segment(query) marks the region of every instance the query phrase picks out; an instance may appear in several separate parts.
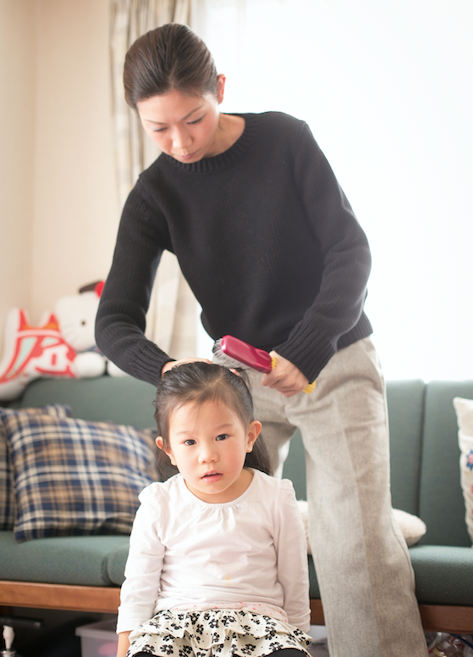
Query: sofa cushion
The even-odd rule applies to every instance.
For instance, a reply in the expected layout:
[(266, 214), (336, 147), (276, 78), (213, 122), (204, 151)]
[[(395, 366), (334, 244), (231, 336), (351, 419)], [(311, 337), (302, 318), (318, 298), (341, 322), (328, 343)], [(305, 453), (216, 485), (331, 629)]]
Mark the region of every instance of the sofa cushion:
[(390, 434), (390, 458), (392, 501), (393, 507), (400, 509), (417, 516), (421, 515), (419, 511), (419, 474), (422, 444), (422, 430), (425, 383), (419, 379), (408, 381), (391, 381), (387, 383), (388, 414)]
[(473, 381), (434, 381), (427, 384), (424, 412), (423, 447), (421, 465), (419, 515), (427, 526), (427, 532), (420, 543), (427, 545), (471, 546), (471, 540), (466, 529), (464, 501), (460, 483), (458, 433), (457, 419), (452, 401), (455, 397), (473, 398)]
[[(13, 529), (16, 513), (16, 505), (14, 493), (13, 475), (10, 456), (8, 452), (7, 438), (3, 421), (0, 421), (0, 531)], [(72, 412), (69, 406), (55, 404), (38, 407), (22, 409), (24, 414), (31, 415), (45, 414), (60, 417), (72, 417)], [(2, 409), (7, 415), (10, 409)]]
[(28, 385), (21, 400), (8, 405), (12, 407), (35, 406), (56, 403), (70, 405), (74, 417), (90, 421), (110, 421), (118, 424), (129, 425), (139, 428), (155, 427), (154, 414), (155, 409), (153, 404), (156, 394), (156, 388), (149, 384), (130, 377), (117, 377), (104, 376), (90, 379), (39, 379)]
[(128, 554), (129, 536), (88, 536), (47, 538), (19, 543), (15, 542), (13, 532), (0, 532), (0, 579), (14, 581), (37, 582), (42, 583), (93, 586), (107, 586), (115, 584), (109, 577), (109, 561), (114, 559), (115, 552), (123, 551)]
[(469, 400), (457, 397), (453, 401), (457, 416), (459, 430), (458, 435), (461, 453), (460, 462), (460, 479), (465, 505), (465, 519), (468, 532), (473, 542), (473, 400)]
[(122, 545), (112, 552), (107, 559), (107, 576), (112, 584), (117, 586), (121, 586), (125, 580), (125, 576), (124, 573), (129, 550), (129, 540), (127, 543)]
[(130, 532), (136, 510), (139, 506), (138, 494), (147, 485), (157, 479), (156, 462), (156, 448), (152, 431), (108, 423), (96, 423), (67, 418), (55, 418), (47, 415), (31, 416), (22, 412), (9, 410), (0, 414), (10, 446), (15, 483), (17, 510), (14, 532), (17, 541), (56, 536), (72, 536), (92, 534), (126, 534)]
[(427, 604), (462, 605), (473, 605), (473, 550), (469, 548), (440, 545), (419, 545), (409, 549), (412, 564), (415, 572), (416, 594), (419, 603)]
[[(409, 548), (409, 553), (415, 574), (417, 601), (422, 604), (473, 605), (473, 552), (472, 548), (429, 545), (420, 545)], [(313, 562), (309, 556), (310, 598), (315, 599), (321, 598)]]
[[(387, 383), (387, 394), (389, 414), (391, 473), (391, 481), (393, 504), (395, 508), (402, 509), (410, 514), (419, 515), (418, 497), (419, 493), (419, 467), (421, 450), (423, 411), (423, 405), (425, 390), (425, 383), (419, 379), (410, 381), (392, 381)], [(291, 479), (298, 499), (306, 499), (306, 485), (305, 454), (302, 439), (298, 429), (291, 440), (289, 452), (283, 468), (283, 477)]]

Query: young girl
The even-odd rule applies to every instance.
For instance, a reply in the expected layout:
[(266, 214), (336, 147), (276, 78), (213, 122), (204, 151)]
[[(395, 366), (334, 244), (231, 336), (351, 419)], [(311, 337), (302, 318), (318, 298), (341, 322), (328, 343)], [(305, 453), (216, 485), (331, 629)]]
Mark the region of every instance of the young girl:
[[(384, 378), (370, 336), (372, 329), (363, 309), (371, 261), (367, 239), (329, 165), (305, 122), (275, 111), (261, 114), (222, 114), (219, 110), (225, 92), (225, 76), (218, 75), (211, 55), (203, 42), (186, 26), (174, 24), (158, 28), (137, 39), (127, 54), (124, 71), (125, 99), (138, 113), (145, 131), (163, 152), (139, 178), (124, 207), (114, 257), (97, 316), (97, 345), (113, 362), (132, 375), (157, 385), (162, 375), (179, 364), (144, 336), (145, 319), (157, 266), (164, 248), (176, 254), (185, 277), (202, 307), (202, 325), (215, 340), (229, 334), (272, 353), (278, 363), (269, 375), (250, 374), (255, 411), (262, 424), (274, 472), (279, 471), (291, 436), (299, 427), (306, 453), (310, 540), (322, 599), (331, 657), (345, 657), (349, 654), (376, 657), (426, 657), (427, 650), (414, 591), (414, 579), (406, 544), (393, 518), (390, 498), (388, 430)], [(301, 392), (313, 380), (318, 382), (312, 395)]]
[(133, 527), (118, 619), (119, 647), (118, 656), (147, 655), (209, 657), (216, 654), (225, 657), (250, 655), (257, 657), (284, 651), (284, 657), (301, 657), (311, 639), (306, 634), (310, 621), (307, 559), (304, 533), (291, 482), (268, 477), (269, 460), (260, 440), (256, 442), (262, 425), (253, 418), (252, 399), (243, 378), (224, 367), (200, 362), (175, 367), (162, 378), (157, 391), (155, 416), (160, 434), (156, 442), (180, 473), (165, 482), (150, 485), (140, 495), (141, 504)]

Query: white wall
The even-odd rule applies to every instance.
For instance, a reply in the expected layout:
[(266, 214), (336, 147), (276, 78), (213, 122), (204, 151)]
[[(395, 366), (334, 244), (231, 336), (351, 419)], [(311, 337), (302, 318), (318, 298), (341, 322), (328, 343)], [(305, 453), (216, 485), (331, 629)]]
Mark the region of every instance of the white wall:
[(109, 43), (108, 0), (37, 0), (35, 17), (37, 44), (35, 147), (36, 159), (34, 177), (33, 242), (30, 308), (36, 319), (60, 297), (75, 293), (82, 285), (106, 277), (111, 259), (119, 216), (114, 175), (108, 47)]
[(28, 305), (30, 299), (32, 199), (33, 183), (35, 106), (35, 87), (34, 64), (35, 42), (34, 14), (30, 0), (0, 0), (0, 88), (2, 96), (0, 104), (0, 290), (0, 337), (2, 332), (4, 318), (9, 309), (16, 305)]
[(0, 296), (0, 357), (3, 351), (3, 331), (6, 314), (11, 307), (20, 306), (28, 310), (33, 323), (38, 323), (43, 312), (53, 308), (57, 299), (76, 292), (82, 285), (106, 277), (111, 260), (119, 217), (114, 171), (108, 46), (109, 42), (108, 0), (0, 0), (0, 126), (0, 270), (2, 282)]

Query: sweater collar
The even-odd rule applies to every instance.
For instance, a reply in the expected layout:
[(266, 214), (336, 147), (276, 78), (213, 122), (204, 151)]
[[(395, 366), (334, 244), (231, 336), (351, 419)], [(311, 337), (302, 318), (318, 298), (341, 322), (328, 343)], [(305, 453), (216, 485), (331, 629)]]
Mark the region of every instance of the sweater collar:
[(242, 134), (232, 146), (221, 154), (211, 157), (207, 157), (203, 158), (199, 161), (191, 163), (183, 163), (163, 153), (161, 156), (166, 164), (175, 168), (183, 172), (200, 174), (213, 173), (223, 170), (231, 166), (249, 147), (253, 139), (256, 132), (256, 114), (240, 114), (234, 113), (235, 116), (241, 116), (245, 121), (245, 126)]

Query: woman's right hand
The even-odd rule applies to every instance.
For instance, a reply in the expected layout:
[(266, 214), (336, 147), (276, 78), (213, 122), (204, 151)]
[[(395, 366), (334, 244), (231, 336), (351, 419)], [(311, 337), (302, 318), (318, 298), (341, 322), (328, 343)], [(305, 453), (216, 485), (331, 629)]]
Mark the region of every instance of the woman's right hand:
[(262, 375), (262, 385), (278, 390), (284, 397), (291, 397), (305, 389), (310, 383), (303, 373), (292, 363), (272, 350), (269, 355), (276, 359), (277, 363), (270, 373)]
[(204, 362), (212, 365), (212, 362), (208, 359), (196, 357), (188, 357), (188, 358), (172, 361), (168, 361), (163, 367), (161, 372), (161, 376), (168, 371), (180, 365), (193, 362)]

